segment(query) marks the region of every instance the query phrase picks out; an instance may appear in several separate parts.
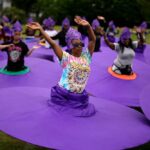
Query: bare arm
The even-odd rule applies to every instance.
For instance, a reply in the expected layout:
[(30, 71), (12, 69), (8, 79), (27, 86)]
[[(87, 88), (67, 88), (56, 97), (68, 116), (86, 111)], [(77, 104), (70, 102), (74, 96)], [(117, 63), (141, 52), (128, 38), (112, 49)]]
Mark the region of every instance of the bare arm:
[(49, 37), (47, 33), (45, 33), (45, 32), (41, 26), (40, 24), (35, 22), (35, 23), (30, 24), (32, 25), (27, 25), (28, 27), (32, 29), (37, 30), (37, 29), (40, 30), (41, 33), (48, 43), (50, 44), (54, 51), (56, 55), (59, 59), (60, 61), (62, 58), (63, 52), (60, 46), (56, 44), (54, 40), (50, 37)]
[(137, 33), (139, 37), (138, 46), (143, 44), (145, 41), (143, 37), (141, 29), (137, 29)]
[(91, 26), (90, 25), (87, 27), (87, 31), (89, 36), (89, 41), (88, 48), (90, 52), (91, 56), (93, 54), (95, 46), (96, 40), (96, 38), (93, 30)]
[(110, 42), (107, 37), (104, 31), (103, 36), (104, 34), (104, 39), (107, 45), (113, 50), (115, 50), (115, 46), (114, 43)]
[(92, 55), (95, 47), (96, 38), (93, 30), (90, 24), (89, 25), (89, 21), (88, 23), (87, 21), (82, 19), (78, 16), (76, 17), (74, 18), (76, 19), (74, 19), (77, 24), (80, 25), (87, 27), (88, 37), (89, 35), (89, 41), (88, 48), (91, 55)]
[(104, 31), (106, 31), (107, 27), (107, 23), (105, 17), (103, 16), (97, 16), (97, 18), (100, 22), (100, 23), (103, 27)]
[(33, 46), (28, 52), (26, 56), (30, 56), (33, 52), (34, 51), (42, 46)]
[(7, 48), (11, 46), (13, 46), (13, 44), (10, 44), (6, 45), (0, 45), (0, 50), (3, 49)]
[(30, 56), (34, 50), (35, 49), (31, 49), (31, 51), (30, 49), (26, 56)]

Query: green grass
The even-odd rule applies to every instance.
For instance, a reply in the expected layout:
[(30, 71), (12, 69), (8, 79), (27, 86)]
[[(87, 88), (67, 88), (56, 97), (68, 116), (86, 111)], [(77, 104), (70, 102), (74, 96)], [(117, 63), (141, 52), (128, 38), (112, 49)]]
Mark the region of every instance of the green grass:
[(146, 43), (149, 44), (150, 44), (150, 34), (148, 34), (146, 38)]
[[(150, 29), (148, 30), (149, 34), (146, 35), (146, 43), (149, 44), (150, 44)], [(136, 34), (132, 34), (131, 36), (132, 40), (137, 40), (137, 35)], [(117, 27), (118, 33), (116, 36), (117, 37), (119, 37), (121, 33), (122, 28), (121, 30), (121, 28), (118, 29)], [(132, 30), (132, 29), (131, 28), (131, 30)]]
[[(150, 44), (150, 33), (146, 36), (146, 43), (149, 44)], [(61, 26), (58, 26), (58, 25), (54, 27), (55, 30), (60, 31), (61, 30)], [(137, 40), (137, 36), (135, 34), (131, 34), (133, 35), (131, 36), (133, 40)], [(26, 27), (27, 26), (23, 25), (23, 33), (25, 31)], [(117, 37), (119, 37), (119, 36), (121, 32), (120, 33), (121, 29), (117, 29), (119, 30), (119, 34), (117, 34)], [(36, 35), (39, 35), (39, 31), (38, 32), (37, 30)], [(26, 35), (22, 35), (24, 39), (26, 36)], [(77, 29), (76, 25), (75, 27), (74, 25), (73, 28)], [(150, 30), (148, 31), (150, 32)]]
[[(41, 147), (27, 143), (12, 137), (2, 132), (0, 132), (0, 150), (51, 150), (53, 149), (49, 149), (47, 148)], [(133, 148), (127, 149), (130, 150), (150, 150), (150, 142), (148, 143), (147, 143), (143, 145)]]
[(145, 144), (144, 144), (140, 146), (128, 149), (126, 150), (150, 150), (150, 142)]
[(0, 132), (0, 150), (51, 150), (46, 148), (45, 148), (30, 144), (17, 139), (10, 136), (2, 132)]
[[(146, 35), (146, 43), (149, 44), (150, 44), (150, 33)], [(137, 36), (135, 34), (131, 34), (133, 35), (131, 36), (133, 40), (137, 40)]]

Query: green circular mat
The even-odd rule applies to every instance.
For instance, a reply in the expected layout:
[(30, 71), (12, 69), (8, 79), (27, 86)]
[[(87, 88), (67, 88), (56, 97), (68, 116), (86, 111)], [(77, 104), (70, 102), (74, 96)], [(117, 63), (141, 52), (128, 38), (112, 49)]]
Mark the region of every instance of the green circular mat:
[(31, 70), (27, 67), (26, 69), (19, 71), (14, 72), (16, 71), (7, 71), (7, 69), (1, 68), (0, 67), (0, 72), (1, 74), (12, 75), (22, 75), (27, 73)]

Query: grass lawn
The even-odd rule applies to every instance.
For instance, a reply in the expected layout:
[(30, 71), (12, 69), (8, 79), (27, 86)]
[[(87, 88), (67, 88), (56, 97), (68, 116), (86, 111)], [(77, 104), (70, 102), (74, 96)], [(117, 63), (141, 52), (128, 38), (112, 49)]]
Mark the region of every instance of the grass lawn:
[(49, 150), (51, 149), (44, 148), (34, 145), (21, 141), (10, 136), (9, 136), (6, 134), (2, 132), (0, 132), (0, 150)]
[[(41, 147), (27, 143), (14, 138), (2, 132), (0, 132), (0, 150), (52, 150), (54, 149), (50, 149)], [(150, 150), (150, 142), (148, 143), (147, 143), (143, 145), (133, 148), (132, 148), (128, 150)]]

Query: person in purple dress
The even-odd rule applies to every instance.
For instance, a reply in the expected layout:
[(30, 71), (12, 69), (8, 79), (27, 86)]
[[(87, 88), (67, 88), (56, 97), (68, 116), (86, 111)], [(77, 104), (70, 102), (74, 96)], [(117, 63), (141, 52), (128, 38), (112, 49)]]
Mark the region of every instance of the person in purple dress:
[(59, 31), (56, 35), (52, 37), (52, 39), (57, 40), (58, 38), (59, 42), (59, 45), (63, 47), (67, 45), (65, 38), (66, 34), (70, 27), (70, 20), (67, 18), (65, 18), (62, 22), (62, 27), (61, 31)]
[[(34, 38), (35, 35), (35, 31), (31, 29), (27, 28), (25, 31), (25, 33), (27, 37), (25, 38)], [(33, 18), (29, 17), (31, 18), (28, 18), (27, 22), (28, 24), (32, 22), (33, 22)]]
[(118, 74), (123, 75), (132, 75), (133, 73), (132, 66), (133, 60), (135, 56), (135, 47), (136, 49), (139, 45), (143, 44), (144, 41), (142, 37), (142, 34), (139, 30), (140, 38), (138, 41), (132, 41), (131, 37), (131, 33), (130, 31), (127, 27), (125, 28), (124, 28), (120, 36), (118, 43), (114, 43), (110, 42), (105, 33), (106, 32), (103, 32), (104, 38), (106, 43), (111, 49), (116, 51), (117, 52), (117, 56), (113, 63), (112, 67), (112, 71)]
[(31, 55), (31, 54), (35, 49), (36, 48), (32, 48), (30, 51), (27, 45), (21, 40), (21, 37), (22, 27), (19, 21), (17, 21), (13, 26), (12, 31), (13, 31), (12, 35), (13, 33), (13, 39), (9, 41), (7, 41), (2, 44), (7, 45), (13, 44), (13, 45), (9, 47), (5, 47), (7, 48), (1, 50), (2, 52), (6, 52), (8, 57), (7, 63), (7, 67), (6, 65), (5, 70), (9, 71), (18, 72), (16, 71), (21, 71), (27, 69), (27, 68), (24, 64), (24, 60), (25, 56), (27, 56)]
[(48, 42), (50, 44), (59, 60), (59, 62), (63, 69), (63, 72), (60, 80), (58, 83), (58, 85), (54, 86), (51, 90), (51, 97), (49, 101), (49, 105), (56, 109), (58, 111), (65, 112), (70, 114), (74, 116), (82, 117), (86, 117), (94, 115), (96, 111), (94, 105), (89, 103), (88, 100), (89, 100), (89, 96), (87, 92), (85, 91), (85, 87), (89, 76), (90, 70), (90, 64), (95, 45), (95, 43), (96, 39), (93, 31), (91, 26), (90, 25), (87, 21), (80, 18), (81, 17), (77, 17), (76, 16), (75, 21), (78, 25), (86, 26), (89, 37), (89, 42), (88, 47), (84, 50), (83, 51), (83, 46), (84, 46), (81, 39), (81, 34), (76, 30), (72, 28), (69, 29), (66, 35), (66, 40), (67, 44), (71, 51), (71, 54), (68, 53), (62, 50), (62, 48), (49, 37), (45, 32), (39, 23), (34, 23), (27, 25), (29, 27), (36, 30), (36, 29), (40, 30), (40, 31), (44, 37)]
[[(148, 34), (147, 29), (147, 22), (143, 21), (145, 22), (140, 23), (142, 24), (136, 29), (137, 40), (138, 39), (142, 38), (139, 36), (141, 36), (139, 31), (143, 32), (142, 33), (142, 37), (144, 40), (145, 43), (146, 41), (146, 35)], [(146, 49), (146, 44), (144, 43), (140, 45), (138, 45), (138, 46), (135, 50), (135, 52), (140, 53), (144, 53), (145, 47)]]
[(106, 31), (107, 38), (108, 38), (110, 42), (114, 43), (115, 41), (115, 35), (117, 34), (115, 25), (113, 21), (110, 21), (108, 25), (108, 27)]

